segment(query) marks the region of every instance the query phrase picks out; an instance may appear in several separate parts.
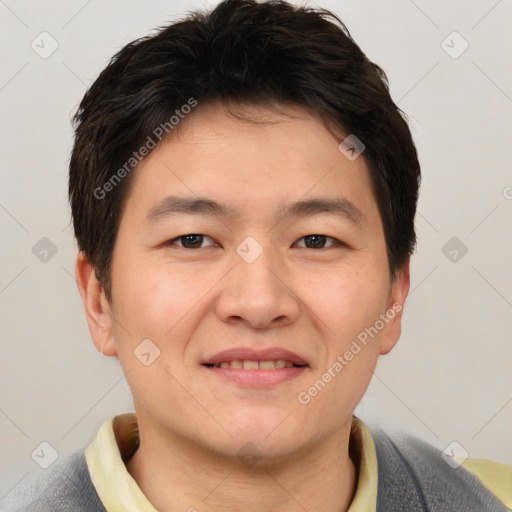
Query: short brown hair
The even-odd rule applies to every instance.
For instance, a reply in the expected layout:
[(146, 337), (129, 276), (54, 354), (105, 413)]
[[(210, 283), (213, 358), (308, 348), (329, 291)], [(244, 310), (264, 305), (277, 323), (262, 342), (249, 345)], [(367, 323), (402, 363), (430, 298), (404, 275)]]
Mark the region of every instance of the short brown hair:
[(390, 271), (393, 275), (413, 251), (416, 241), (414, 223), (420, 180), (420, 168), (414, 143), (404, 115), (390, 97), (387, 78), (382, 69), (368, 59), (351, 37), (346, 27), (336, 15), (324, 9), (294, 6), (284, 1), (224, 0), (210, 12), (197, 11), (149, 36), (131, 42), (118, 52), (87, 91), (74, 118), (75, 140), (70, 163), (69, 194), (75, 235), (80, 249), (87, 255), (110, 301), (110, 266), (124, 199), (142, 147), (148, 147), (149, 138), (155, 142), (155, 128), (168, 126), (166, 133), (172, 133), (171, 120), (186, 105), (216, 101), (261, 105), (283, 102), (299, 105), (348, 134), (353, 134), (365, 145), (364, 156), (369, 168), (373, 189), (383, 223)]

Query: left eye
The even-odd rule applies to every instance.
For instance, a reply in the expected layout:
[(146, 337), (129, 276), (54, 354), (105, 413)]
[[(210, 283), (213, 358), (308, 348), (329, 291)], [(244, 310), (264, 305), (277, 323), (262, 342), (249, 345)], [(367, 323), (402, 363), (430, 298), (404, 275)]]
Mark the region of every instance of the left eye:
[[(195, 249), (202, 248), (202, 242), (206, 239), (213, 241), (213, 239), (205, 235), (199, 234), (187, 234), (168, 241), (165, 245), (177, 245), (189, 249)], [(319, 234), (311, 234), (298, 239), (306, 241), (301, 247), (316, 249), (326, 248), (325, 245), (327, 239), (334, 241), (330, 246), (343, 245), (340, 241), (335, 238)], [(176, 243), (178, 240), (181, 244)], [(215, 241), (213, 245), (217, 245)]]
[(324, 235), (318, 234), (313, 234), (311, 235), (307, 235), (298, 240), (305, 240), (305, 248), (314, 248), (319, 249), (325, 248), (325, 240), (329, 239), (335, 242), (331, 246), (343, 245), (341, 242), (335, 238)]

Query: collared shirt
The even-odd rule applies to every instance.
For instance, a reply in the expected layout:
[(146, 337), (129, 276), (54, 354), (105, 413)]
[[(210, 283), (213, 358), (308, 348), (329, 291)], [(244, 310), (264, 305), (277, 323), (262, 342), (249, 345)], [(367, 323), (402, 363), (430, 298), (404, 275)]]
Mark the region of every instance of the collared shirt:
[[(157, 512), (128, 471), (124, 462), (130, 458), (138, 447), (139, 443), (137, 423), (135, 413), (125, 413), (117, 416), (105, 422), (101, 427), (95, 439), (86, 450), (86, 459), (91, 479), (107, 512)], [(351, 455), (356, 457), (358, 470), (357, 487), (348, 512), (370, 512), (376, 510), (378, 473), (375, 447), (371, 433), (361, 420), (353, 417), (350, 436)], [(466, 459), (461, 465), (478, 477), (482, 483), (508, 507), (512, 510), (512, 489), (509, 484), (512, 479), (512, 468), (503, 464), (481, 459)]]

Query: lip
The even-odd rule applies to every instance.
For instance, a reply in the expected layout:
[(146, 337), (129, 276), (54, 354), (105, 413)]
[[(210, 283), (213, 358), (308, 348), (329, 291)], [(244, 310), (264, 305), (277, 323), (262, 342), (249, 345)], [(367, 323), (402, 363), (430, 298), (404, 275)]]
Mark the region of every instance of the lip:
[[(309, 368), (308, 364), (304, 359), (294, 352), (276, 347), (260, 350), (251, 349), (242, 347), (225, 350), (220, 352), (203, 362), (202, 366), (213, 375), (217, 376), (229, 382), (233, 382), (239, 386), (251, 388), (270, 388), (295, 378), (299, 376)], [(280, 368), (271, 370), (252, 370), (240, 368), (225, 368), (210, 366), (206, 365), (217, 365), (223, 362), (233, 361), (234, 360), (255, 360), (259, 361), (280, 360), (289, 361), (300, 366)]]
[(290, 367), (271, 370), (254, 370), (230, 368), (210, 367), (203, 365), (203, 368), (212, 375), (219, 377), (225, 381), (234, 383), (241, 387), (252, 388), (270, 388), (291, 380), (299, 376), (309, 368), (308, 366)]
[[(216, 365), (221, 363), (236, 360), (255, 360), (260, 361), (281, 360), (290, 361), (295, 364), (303, 366), (309, 364), (297, 354), (291, 351), (275, 347), (262, 350), (257, 350), (243, 347), (230, 349), (219, 352), (202, 363), (203, 365), (212, 364)], [(282, 369), (271, 370), (272, 372), (279, 371)], [(267, 370), (256, 370), (261, 372)], [(254, 370), (245, 370), (248, 371), (256, 371)]]

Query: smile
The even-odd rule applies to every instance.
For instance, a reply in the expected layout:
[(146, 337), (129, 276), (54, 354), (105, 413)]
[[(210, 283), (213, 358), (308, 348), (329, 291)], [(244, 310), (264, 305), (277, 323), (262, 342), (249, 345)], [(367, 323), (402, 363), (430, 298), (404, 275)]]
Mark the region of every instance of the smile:
[(206, 366), (213, 368), (231, 368), (249, 370), (273, 370), (277, 369), (298, 367), (305, 366), (296, 364), (290, 361), (280, 360), (269, 360), (265, 361), (251, 360), (233, 360), (229, 361), (223, 361), (217, 364), (207, 364)]

